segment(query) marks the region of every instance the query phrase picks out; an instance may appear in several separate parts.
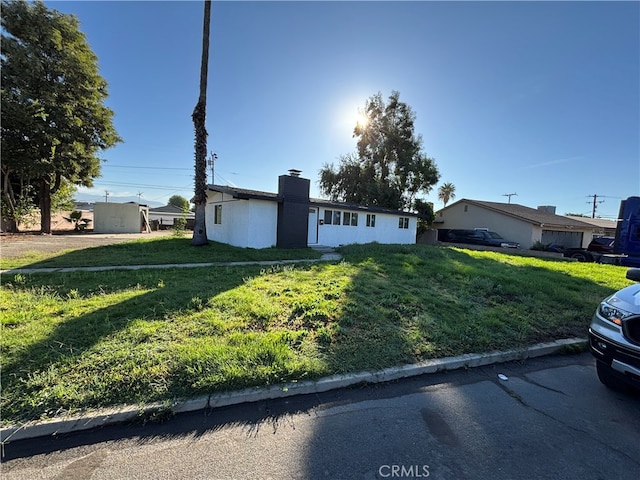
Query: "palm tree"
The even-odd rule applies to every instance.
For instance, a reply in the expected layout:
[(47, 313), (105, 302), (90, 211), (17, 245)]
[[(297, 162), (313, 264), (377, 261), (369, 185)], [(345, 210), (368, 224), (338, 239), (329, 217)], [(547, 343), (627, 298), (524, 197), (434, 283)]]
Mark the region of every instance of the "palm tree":
[(195, 211), (195, 221), (191, 244), (195, 246), (208, 245), (208, 240), (206, 234), (205, 212), (207, 195), (206, 174), (207, 134), (205, 123), (206, 117), (206, 100), (208, 73), (208, 62), (211, 8), (211, 0), (205, 0), (204, 8), (203, 44), (201, 61), (200, 82), (199, 98), (192, 115), (195, 131), (195, 193), (194, 197)]
[(438, 192), (438, 198), (443, 201), (445, 207), (450, 200), (455, 199), (455, 185), (451, 183), (446, 183), (439, 187)]

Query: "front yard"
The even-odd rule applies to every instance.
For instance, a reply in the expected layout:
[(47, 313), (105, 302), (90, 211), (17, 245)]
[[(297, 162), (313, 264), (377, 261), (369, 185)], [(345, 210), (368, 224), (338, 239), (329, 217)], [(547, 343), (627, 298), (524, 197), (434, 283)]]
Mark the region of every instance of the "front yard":
[[(593, 311), (604, 296), (630, 283), (625, 277), (626, 268), (605, 265), (562, 262), (445, 247), (368, 245), (343, 248), (344, 262), (267, 268), (258, 266), (64, 273), (3, 276), (2, 315), (2, 412), (5, 425), (99, 407), (188, 397), (205, 393), (319, 377), (335, 373), (377, 369), (431, 358), (525, 346), (540, 342), (585, 335)], [(113, 246), (110, 254), (120, 255), (119, 246)]]

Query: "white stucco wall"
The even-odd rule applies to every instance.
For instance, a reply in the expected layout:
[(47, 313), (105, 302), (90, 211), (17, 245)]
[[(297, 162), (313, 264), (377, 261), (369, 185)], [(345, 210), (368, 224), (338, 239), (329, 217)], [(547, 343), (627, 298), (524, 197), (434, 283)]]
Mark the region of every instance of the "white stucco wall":
[[(225, 194), (209, 191), (206, 209), (206, 219), (207, 239), (244, 248), (266, 248), (275, 246), (276, 242), (277, 216), (277, 202), (253, 199), (247, 200), (239, 200)], [(222, 224), (214, 224), (214, 205), (222, 205)]]
[(161, 212), (153, 212), (149, 211), (149, 222), (156, 220), (160, 222), (164, 225), (173, 225), (175, 219), (179, 218), (194, 219), (195, 217), (193, 213), (184, 214)]
[(142, 223), (140, 210), (145, 208), (136, 203), (116, 203), (96, 202), (94, 205), (94, 214), (93, 229), (95, 233), (140, 233), (142, 228)]
[[(353, 244), (357, 243), (361, 244), (375, 242), (387, 244), (416, 244), (417, 217), (404, 217), (409, 219), (409, 229), (399, 228), (399, 215), (380, 213), (371, 213), (376, 215), (375, 227), (366, 227), (366, 212), (358, 211), (358, 226), (344, 225), (335, 225), (321, 224), (318, 228), (318, 244), (335, 247), (341, 245)], [(321, 207), (319, 217), (320, 221), (324, 219), (325, 210), (340, 211), (342, 220), (344, 213), (353, 211), (331, 207)]]

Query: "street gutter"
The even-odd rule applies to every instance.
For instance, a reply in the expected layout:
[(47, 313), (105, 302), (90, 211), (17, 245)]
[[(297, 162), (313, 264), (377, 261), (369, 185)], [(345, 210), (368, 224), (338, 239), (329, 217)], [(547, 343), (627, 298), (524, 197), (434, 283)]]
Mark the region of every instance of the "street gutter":
[(131, 405), (88, 412), (82, 415), (74, 415), (42, 421), (28, 422), (22, 425), (4, 427), (0, 429), (0, 441), (2, 445), (14, 441), (72, 433), (115, 424), (129, 422), (159, 413), (168, 414), (175, 414), (294, 396), (318, 393), (339, 389), (359, 384), (388, 382), (410, 377), (465, 368), (470, 368), (561, 353), (586, 348), (587, 340), (583, 338), (569, 338), (535, 345), (527, 348), (493, 352), (484, 354), (468, 354), (440, 359), (428, 360), (420, 363), (388, 368), (379, 371), (334, 375), (311, 381), (293, 382), (265, 387), (257, 387), (234, 391), (217, 393), (186, 399), (142, 405)]

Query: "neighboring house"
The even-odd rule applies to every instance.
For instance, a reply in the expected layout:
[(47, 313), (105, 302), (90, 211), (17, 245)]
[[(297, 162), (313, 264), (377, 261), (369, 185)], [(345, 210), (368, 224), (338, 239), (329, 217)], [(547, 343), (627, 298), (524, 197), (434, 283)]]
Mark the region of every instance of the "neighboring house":
[(435, 224), (439, 230), (486, 228), (499, 234), (506, 239), (520, 243), (523, 248), (531, 248), (537, 241), (546, 244), (554, 244), (566, 247), (586, 247), (593, 237), (594, 227), (583, 221), (555, 214), (555, 207), (549, 206), (543, 206), (536, 209), (516, 204), (512, 204), (462, 199), (436, 212)]
[(315, 245), (330, 246), (334, 247), (347, 244), (376, 242), (393, 244), (414, 244), (416, 239), (417, 214), (388, 209), (362, 206), (309, 198), (310, 180), (299, 177), (299, 171), (291, 170), (289, 175), (279, 176), (279, 193), (262, 192), (226, 186), (209, 185), (206, 209), (207, 239), (240, 247), (265, 248), (276, 246), (282, 248), (302, 248)]
[(94, 202), (78, 201), (74, 201), (74, 210), (79, 211), (89, 211), (89, 212), (93, 211), (94, 206)]
[(94, 233), (146, 233), (150, 232), (149, 219), (149, 206), (133, 202), (125, 203), (116, 203), (96, 202), (94, 205), (94, 212), (93, 229)]
[(173, 226), (175, 218), (184, 218), (191, 221), (195, 220), (195, 216), (193, 212), (185, 212), (179, 207), (170, 204), (168, 205), (149, 209), (149, 218), (150, 222), (157, 221), (161, 225)]
[(617, 221), (597, 218), (593, 218), (573, 216), (567, 215), (567, 218), (578, 220), (588, 224), (592, 225), (594, 232), (594, 236), (615, 236), (616, 229), (617, 225)]

